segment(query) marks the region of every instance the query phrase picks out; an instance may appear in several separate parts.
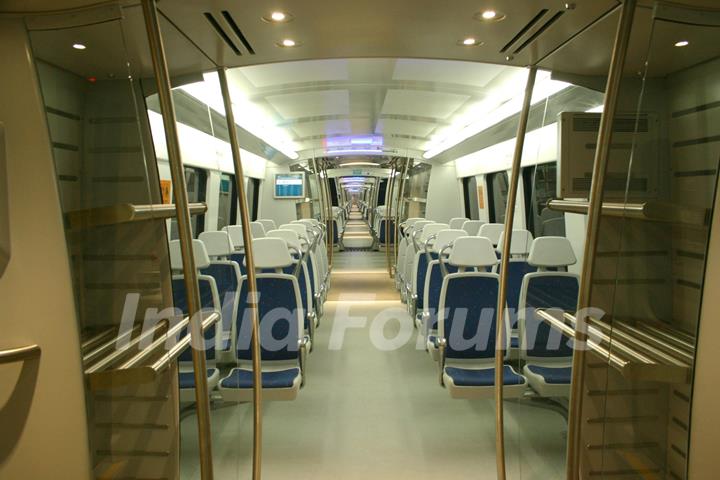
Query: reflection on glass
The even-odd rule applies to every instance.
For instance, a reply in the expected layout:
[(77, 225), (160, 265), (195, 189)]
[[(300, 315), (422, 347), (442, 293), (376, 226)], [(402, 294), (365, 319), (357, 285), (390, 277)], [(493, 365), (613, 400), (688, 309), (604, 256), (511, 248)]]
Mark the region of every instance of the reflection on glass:
[[(670, 13), (661, 5), (654, 12), (638, 8), (630, 49), (642, 54), (629, 57), (621, 89), (612, 142), (613, 147), (604, 196), (604, 202), (622, 202), (633, 208), (644, 204), (641, 214), (605, 215), (600, 223), (598, 252), (595, 259), (591, 304), (606, 313), (593, 324), (608, 336), (604, 345), (614, 358), (645, 369), (638, 375), (594, 351), (587, 356), (582, 418), (587, 420), (582, 433), (581, 469), (604, 476), (621, 470), (631, 476), (654, 475), (679, 479), (686, 479), (690, 417), (691, 379), (709, 232), (707, 218), (711, 218), (718, 171), (717, 123), (713, 119), (717, 109), (720, 72), (717, 42), (710, 47), (706, 39), (717, 38), (720, 28), (696, 25), (714, 14), (695, 16), (676, 8)], [(704, 48), (675, 47), (676, 39), (703, 39)]]
[[(179, 452), (177, 442), (177, 372), (174, 361), (166, 357), (168, 329), (183, 319), (167, 308), (172, 306), (164, 219), (174, 213), (163, 210), (160, 183), (150, 141), (150, 129), (144, 109), (140, 77), (148, 86), (153, 83), (149, 52), (142, 36), (130, 39), (126, 31), (144, 31), (139, 7), (122, 8), (122, 19), (95, 23), (91, 14), (85, 27), (82, 12), (73, 18), (73, 27), (29, 32), (50, 130), (75, 292), (83, 362), (87, 380), (88, 430), (94, 473), (99, 478), (176, 478)], [(88, 42), (83, 52), (65, 52), (60, 46), (70, 47), (78, 38), (103, 39), (102, 44)]]

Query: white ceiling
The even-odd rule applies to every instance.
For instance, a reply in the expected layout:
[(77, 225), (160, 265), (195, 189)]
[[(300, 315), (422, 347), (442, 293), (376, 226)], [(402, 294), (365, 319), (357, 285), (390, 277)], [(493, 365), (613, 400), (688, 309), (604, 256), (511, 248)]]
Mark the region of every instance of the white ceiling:
[(345, 144), (352, 150), (367, 150), (370, 142), (378, 143), (380, 136), (385, 154), (420, 156), (427, 148), (434, 135), (464, 119), (463, 115), (488, 98), (498, 94), (509, 79), (523, 78), (525, 74), (521, 68), (461, 61), (379, 58), (375, 59), (336, 59), (289, 62), (236, 68), (228, 71), (234, 94), (251, 102), (293, 141), (301, 159), (323, 154)]

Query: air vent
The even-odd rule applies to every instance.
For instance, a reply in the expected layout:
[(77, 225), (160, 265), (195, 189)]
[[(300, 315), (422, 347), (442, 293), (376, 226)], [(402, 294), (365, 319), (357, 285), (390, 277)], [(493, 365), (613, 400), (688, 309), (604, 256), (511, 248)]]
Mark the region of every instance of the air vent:
[(249, 54), (254, 55), (255, 51), (240, 28), (237, 23), (229, 12), (225, 10), (220, 13), (230, 30), (227, 30), (215, 16), (209, 12), (204, 12), (204, 16), (208, 22), (218, 35), (225, 43), (236, 55), (240, 56), (243, 54), (237, 43), (238, 40)]
[[(645, 115), (637, 120), (632, 117), (616, 117), (614, 120), (613, 131), (621, 133), (633, 133), (637, 130), (638, 133), (647, 133), (649, 130), (649, 120)], [(600, 113), (592, 116), (575, 116), (573, 119), (573, 131), (578, 132), (598, 132), (600, 127)]]
[(256, 53), (239, 27), (230, 13), (225, 9), (222, 14), (228, 24), (244, 46), (249, 54), (253, 55)]
[(543, 33), (549, 28), (558, 20), (562, 17), (565, 12), (563, 11), (559, 11), (554, 15), (541, 27), (523, 43), (513, 51), (513, 54), (518, 54), (539, 37)]
[(529, 31), (548, 13), (549, 9), (543, 9), (532, 19), (500, 50), (500, 53), (504, 53), (508, 51), (515, 43)]

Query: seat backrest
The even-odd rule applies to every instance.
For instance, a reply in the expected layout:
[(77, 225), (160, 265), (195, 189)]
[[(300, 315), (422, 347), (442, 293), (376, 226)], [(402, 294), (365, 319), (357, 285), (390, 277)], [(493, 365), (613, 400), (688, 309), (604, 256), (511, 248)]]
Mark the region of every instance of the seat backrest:
[(263, 225), (265, 232), (276, 229), (276, 224), (274, 220), (270, 219), (259, 219), (258, 222), (259, 222)]
[(492, 243), (495, 247), (498, 244), (500, 236), (504, 229), (504, 224), (494, 223), (486, 223), (481, 226), (478, 232), (478, 236), (488, 238)]
[[(494, 362), (495, 350), (495, 333), (497, 325), (496, 311), (499, 286), (498, 274), (472, 271), (460, 271), (446, 275), (441, 288), (438, 317), (438, 334), (447, 341), (446, 359), (470, 359), (486, 363)], [(486, 268), (495, 264), (497, 260), (491, 240), (483, 237), (468, 237), (457, 238), (447, 262), (451, 265), (460, 268)], [(506, 334), (506, 350), (510, 340)]]
[(244, 246), (244, 242), (242, 226), (240, 225), (227, 225), (221, 230), (227, 232), (233, 245), (236, 250), (241, 250)]
[(543, 271), (528, 274), (524, 277), (519, 298), (519, 324), (521, 336), (521, 351), (526, 359), (540, 361), (567, 361), (572, 355), (572, 340), (551, 327), (536, 315), (536, 309), (549, 309), (568, 312), (576, 312), (579, 289), (579, 276), (571, 273), (546, 270), (551, 268), (558, 269), (574, 264), (577, 260), (568, 239), (561, 237), (539, 237), (533, 241), (528, 262)]
[[(283, 273), (258, 273), (256, 277), (258, 306), (258, 315), (260, 326), (261, 359), (265, 361), (280, 361), (297, 360), (299, 356), (299, 341), (303, 334), (303, 317), (301, 296), (296, 276)], [(241, 292), (241, 302), (245, 302), (242, 310), (247, 313), (238, 318), (236, 347), (238, 360), (248, 361), (252, 359), (251, 339), (252, 331), (252, 320), (249, 314), (247, 284), (246, 277), (243, 277)], [(276, 240), (283, 243), (282, 239), (267, 239)]]
[(481, 227), (485, 223), (479, 220), (468, 220), (463, 223), (461, 228), (466, 231), (468, 235), (473, 236), (477, 236)]
[(439, 253), (445, 247), (456, 240), (461, 237), (467, 236), (467, 234), (464, 230), (460, 229), (445, 229), (437, 232), (437, 237), (432, 246), (432, 251), (435, 253)]
[[(207, 267), (212, 263), (206, 249), (205, 245), (200, 239), (193, 239), (192, 244), (196, 269), (202, 269)], [(182, 271), (183, 269), (182, 258), (180, 244), (180, 240), (173, 240), (169, 242), (169, 248), (171, 269), (174, 271)]]
[[(528, 257), (530, 250), (533, 240), (533, 234), (527, 230), (516, 229), (518, 230), (512, 230), (510, 249), (511, 256), (519, 256)], [(502, 251), (505, 236), (504, 231), (500, 235), (497, 245), (497, 251)]]
[(261, 238), (265, 237), (265, 229), (262, 223), (255, 221), (257, 222), (251, 222), (250, 225), (251, 232), (252, 236), (254, 239)]
[(302, 249), (300, 239), (296, 231), (288, 229), (274, 229), (266, 232), (266, 238), (280, 238), (286, 241), (288, 247), (295, 249), (298, 253), (302, 253)]
[(208, 231), (206, 232), (202, 232), (199, 236), (199, 240), (204, 243), (208, 254), (211, 258), (226, 257), (235, 252), (235, 247), (227, 231)]
[(287, 247), (286, 241), (281, 238), (266, 238), (253, 239), (252, 249), (253, 247), (254, 265), (256, 270), (280, 270), (293, 265), (294, 262)]
[(449, 222), (449, 227), (452, 229), (461, 229), (463, 225), (468, 219), (464, 217), (455, 217), (457, 218), (452, 218)]

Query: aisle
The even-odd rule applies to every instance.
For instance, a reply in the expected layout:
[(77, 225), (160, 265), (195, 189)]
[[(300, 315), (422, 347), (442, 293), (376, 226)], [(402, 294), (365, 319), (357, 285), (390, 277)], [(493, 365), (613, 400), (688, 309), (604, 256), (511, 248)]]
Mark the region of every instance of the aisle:
[(371, 247), (373, 243), (373, 239), (367, 222), (363, 218), (356, 206), (351, 211), (344, 229), (343, 240), (344, 247), (348, 249), (367, 249)]
[[(458, 478), (495, 479), (495, 436), (494, 409), (492, 400), (470, 401), (450, 400), (448, 393), (438, 385), (437, 368), (425, 351), (416, 349), (416, 332), (387, 274), (384, 252), (347, 251), (335, 254), (332, 286), (324, 317), (316, 335), (316, 347), (308, 361), (307, 383), (295, 402), (266, 403), (264, 410), (264, 444), (263, 479), (394, 479), (406, 477), (417, 479)], [(507, 403), (508, 453), (508, 477), (516, 479), (561, 479), (565, 423), (558, 414), (524, 405)], [(212, 413), (214, 454), (217, 479), (250, 478), (251, 438), (251, 405), (215, 408)], [(183, 440), (184, 468), (196, 463), (195, 416), (183, 419), (183, 432), (190, 432)], [(395, 338), (402, 328), (411, 334), (410, 340), (397, 349), (387, 349), (392, 343), (382, 339)], [(519, 423), (524, 425), (524, 444), (517, 446), (513, 433)], [(199, 478), (196, 471), (183, 471), (183, 478)], [(522, 451), (522, 462), (518, 462), (518, 448)]]

